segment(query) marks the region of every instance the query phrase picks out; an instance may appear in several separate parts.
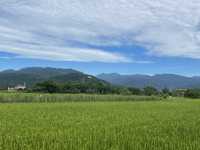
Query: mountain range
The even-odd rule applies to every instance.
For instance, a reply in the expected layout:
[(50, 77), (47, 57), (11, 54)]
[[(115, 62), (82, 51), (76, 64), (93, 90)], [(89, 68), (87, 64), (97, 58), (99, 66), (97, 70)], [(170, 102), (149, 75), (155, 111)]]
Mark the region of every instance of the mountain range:
[(106, 81), (115, 85), (118, 85), (130, 87), (143, 88), (147, 86), (152, 86), (158, 89), (169, 88), (169, 89), (186, 88), (200, 88), (200, 77), (188, 77), (179, 75), (171, 74), (160, 74), (151, 76), (149, 75), (138, 75), (140, 74), (132, 75), (121, 75), (116, 73), (113, 73), (109, 74), (103, 74), (97, 75), (98, 78)]
[(27, 87), (31, 87), (37, 83), (49, 80), (61, 83), (69, 82), (94, 83), (99, 83), (110, 84), (129, 87), (143, 88), (147, 86), (152, 86), (158, 88), (156, 89), (170, 88), (168, 89), (185, 88), (200, 88), (200, 77), (188, 77), (179, 75), (171, 74), (165, 74), (151, 75), (153, 76), (147, 75), (142, 75), (138, 74), (132, 75), (123, 75), (115, 73), (107, 74), (101, 74), (96, 76), (96, 77), (91, 75), (85, 74), (79, 71), (71, 69), (66, 69), (50, 68), (32, 67), (30, 68), (25, 68), (18, 70), (5, 70), (0, 72), (0, 89), (4, 89), (8, 87), (9, 86), (13, 86), (26, 83)]
[(88, 82), (95, 83), (103, 83), (108, 84), (108, 83), (91, 75), (88, 75), (78, 71), (71, 69), (67, 69), (47, 68), (33, 67), (31, 68), (26, 68), (18, 70), (9, 70), (1, 71), (0, 74), (0, 89), (4, 89), (8, 87), (9, 86), (15, 86), (19, 84), (23, 84), (26, 83), (27, 87), (31, 87), (35, 85), (37, 83), (49, 80), (54, 81), (59, 83), (72, 82), (79, 82), (84, 83)]

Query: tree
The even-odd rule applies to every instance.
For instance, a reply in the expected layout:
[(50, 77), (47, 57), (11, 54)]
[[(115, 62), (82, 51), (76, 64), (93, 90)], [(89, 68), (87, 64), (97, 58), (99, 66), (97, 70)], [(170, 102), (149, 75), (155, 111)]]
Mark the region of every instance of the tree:
[(162, 92), (160, 94), (160, 96), (164, 98), (165, 99), (169, 97), (171, 94), (172, 96), (172, 94), (168, 88), (166, 88), (162, 89)]
[(135, 88), (131, 87), (127, 89), (131, 92), (131, 94), (135, 95), (139, 95), (143, 92), (138, 88)]
[(187, 89), (184, 94), (185, 97), (192, 98), (200, 98), (200, 89)]
[[(88, 82), (84, 82), (86, 83), (80, 82), (67, 82), (63, 83), (51, 81), (44, 81), (46, 82), (39, 83), (34, 87), (33, 91), (37, 92), (56, 93), (85, 93), (108, 94), (112, 94), (133, 95), (141, 95), (142, 93), (142, 91), (140, 89), (136, 88), (129, 88), (121, 86), (116, 86), (102, 82), (92, 82), (94, 81)], [(157, 90), (153, 88), (149, 87), (146, 89), (146, 93), (150, 93), (147, 95), (152, 95), (157, 94)]]
[(144, 94), (148, 96), (157, 95), (159, 93), (156, 88), (149, 86), (148, 86), (144, 88)]
[(170, 90), (168, 88), (164, 88), (163, 90), (162, 88), (162, 93), (165, 94), (171, 95), (169, 94), (171, 93)]
[(125, 95), (131, 95), (131, 93), (128, 88), (122, 87), (121, 87), (119, 92), (121, 92), (118, 94)]
[(52, 93), (56, 93), (60, 91), (60, 88), (58, 84), (52, 81), (47, 81), (40, 83), (36, 84), (35, 88), (34, 89), (35, 91), (44, 92)]

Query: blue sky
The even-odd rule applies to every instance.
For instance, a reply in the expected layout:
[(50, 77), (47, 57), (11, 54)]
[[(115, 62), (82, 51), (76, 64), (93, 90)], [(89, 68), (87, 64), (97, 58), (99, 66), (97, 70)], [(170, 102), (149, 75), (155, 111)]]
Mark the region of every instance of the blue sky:
[(84, 72), (93, 74), (114, 72), (125, 74), (148, 74), (171, 73), (181, 74), (191, 76), (196, 75), (200, 75), (199, 67), (200, 63), (200, 4), (199, 0), (192, 0), (188, 1), (184, 0), (115, 0), (86, 0), (82, 1), (76, 0), (2, 0), (0, 3), (0, 70), (9, 69), (16, 69), (35, 66), (47, 67), (73, 68)]

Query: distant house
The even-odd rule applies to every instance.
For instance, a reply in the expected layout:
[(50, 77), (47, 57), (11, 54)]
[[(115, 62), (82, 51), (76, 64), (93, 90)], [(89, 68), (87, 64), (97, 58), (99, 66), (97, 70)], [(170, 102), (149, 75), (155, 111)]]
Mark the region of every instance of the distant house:
[(176, 89), (174, 92), (174, 96), (183, 97), (184, 97), (185, 93), (187, 90), (188, 89)]
[(91, 79), (92, 79), (92, 76), (89, 76), (86, 78)]
[(26, 84), (24, 82), (24, 85), (22, 85), (18, 84), (17, 86), (13, 87), (8, 87), (8, 91), (12, 91), (25, 90), (26, 88)]

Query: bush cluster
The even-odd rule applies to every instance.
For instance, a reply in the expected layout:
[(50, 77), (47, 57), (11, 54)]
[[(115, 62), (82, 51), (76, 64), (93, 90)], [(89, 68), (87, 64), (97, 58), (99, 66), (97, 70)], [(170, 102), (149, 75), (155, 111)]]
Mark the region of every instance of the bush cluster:
[(115, 86), (113, 85), (102, 83), (91, 82), (87, 83), (74, 82), (60, 83), (55, 82), (51, 81), (46, 81), (37, 84), (32, 88), (28, 90), (31, 92), (51, 93), (72, 93), (79, 94), (77, 93), (102, 94), (108, 94), (127, 95), (136, 95), (155, 96), (160, 96), (166, 98), (171, 94), (170, 90), (166, 88), (161, 91), (160, 91), (153, 87), (149, 86), (146, 87), (142, 89), (130, 87)]

